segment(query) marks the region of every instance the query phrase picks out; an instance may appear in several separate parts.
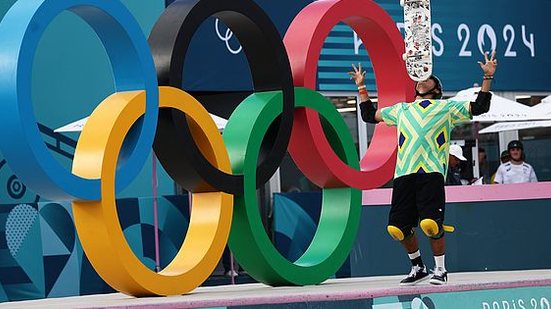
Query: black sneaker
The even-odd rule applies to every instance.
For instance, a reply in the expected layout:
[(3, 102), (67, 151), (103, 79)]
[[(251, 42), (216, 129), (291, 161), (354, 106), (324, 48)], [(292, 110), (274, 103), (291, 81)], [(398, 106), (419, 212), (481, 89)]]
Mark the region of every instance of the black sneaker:
[(447, 271), (444, 269), (440, 267), (436, 267), (432, 272), (433, 272), (433, 275), (430, 280), (430, 283), (434, 285), (442, 285), (447, 283)]
[(417, 265), (413, 266), (408, 276), (401, 281), (399, 285), (414, 285), (418, 283), (427, 279), (429, 274), (428, 274), (426, 266), (421, 267)]

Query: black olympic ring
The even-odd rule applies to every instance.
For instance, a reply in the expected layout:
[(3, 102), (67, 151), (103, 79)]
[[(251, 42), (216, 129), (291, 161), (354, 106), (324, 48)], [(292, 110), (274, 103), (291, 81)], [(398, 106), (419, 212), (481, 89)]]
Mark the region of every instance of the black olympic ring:
[[(277, 29), (266, 13), (252, 0), (229, 1), (225, 0), (177, 0), (168, 6), (155, 25), (148, 39), (152, 52), (158, 76), (159, 85), (182, 88), (185, 56), (194, 34), (203, 21), (210, 17), (216, 17), (226, 24), (236, 36), (241, 44), (250, 66), (255, 92), (279, 90), (283, 92), (282, 112), (280, 118), (271, 126), (262, 143), (257, 173), (257, 188), (267, 182), (278, 168), (286, 152), (290, 137), (293, 122), (294, 102), (294, 89), (291, 69), (285, 46)], [(171, 177), (185, 189), (194, 192), (211, 191), (215, 189), (234, 194), (243, 193), (243, 175), (232, 175), (224, 173), (213, 166), (203, 155), (193, 140), (184, 113), (171, 109), (159, 111), (159, 119), (154, 148), (162, 165)]]

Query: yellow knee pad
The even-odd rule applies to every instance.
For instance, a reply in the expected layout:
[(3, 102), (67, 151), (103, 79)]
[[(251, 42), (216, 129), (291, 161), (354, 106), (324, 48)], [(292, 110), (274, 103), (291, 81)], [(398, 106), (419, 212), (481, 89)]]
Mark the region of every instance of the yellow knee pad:
[(431, 238), (438, 237), (440, 233), (440, 229), (438, 225), (434, 220), (430, 219), (424, 219), (420, 222), (420, 226), (426, 236), (431, 237)]
[(420, 226), (423, 231), (425, 235), (431, 238), (437, 238), (435, 239), (442, 237), (444, 232), (452, 232), (456, 229), (452, 226), (443, 225), (440, 227), (434, 220), (430, 219), (424, 219), (420, 222)]
[(395, 240), (400, 241), (404, 240), (405, 237), (403, 232), (397, 227), (392, 225), (388, 225), (387, 228), (387, 230), (391, 237)]

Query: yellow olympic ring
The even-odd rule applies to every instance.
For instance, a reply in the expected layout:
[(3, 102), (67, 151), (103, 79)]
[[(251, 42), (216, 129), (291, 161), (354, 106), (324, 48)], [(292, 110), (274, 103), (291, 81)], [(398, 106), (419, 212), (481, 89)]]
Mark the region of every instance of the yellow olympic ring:
[[(73, 200), (74, 217), (80, 240), (92, 265), (107, 283), (117, 290), (134, 296), (159, 295), (173, 295), (186, 293), (194, 289), (208, 278), (216, 266), (227, 242), (232, 221), (233, 207), (233, 199), (231, 195), (221, 192), (192, 193), (192, 210), (189, 228), (184, 243), (171, 263), (159, 273), (150, 270), (136, 257), (126, 240), (119, 222), (115, 198), (115, 175), (118, 156), (124, 139), (134, 123), (144, 114), (146, 97), (144, 90), (115, 93), (103, 101), (95, 110), (84, 127), (77, 146), (73, 166), (73, 173), (84, 178), (101, 179), (101, 200), (95, 201)], [(204, 107), (190, 95), (182, 90), (170, 87), (159, 87), (159, 96), (160, 108), (173, 108), (185, 113), (194, 139), (211, 164), (227, 173), (231, 173), (230, 161), (222, 138), (214, 122)]]

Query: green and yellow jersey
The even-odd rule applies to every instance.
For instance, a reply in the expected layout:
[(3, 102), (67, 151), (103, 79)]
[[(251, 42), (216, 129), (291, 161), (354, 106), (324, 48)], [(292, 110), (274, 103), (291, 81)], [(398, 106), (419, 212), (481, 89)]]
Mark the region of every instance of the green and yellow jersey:
[(381, 110), (382, 119), (388, 126), (397, 126), (398, 152), (395, 173), (395, 178), (414, 173), (429, 173), (436, 172), (440, 173), (445, 177), (447, 173), (450, 135), (452, 128), (472, 118), (469, 101), (433, 100), (418, 100), (411, 103), (399, 103)]

